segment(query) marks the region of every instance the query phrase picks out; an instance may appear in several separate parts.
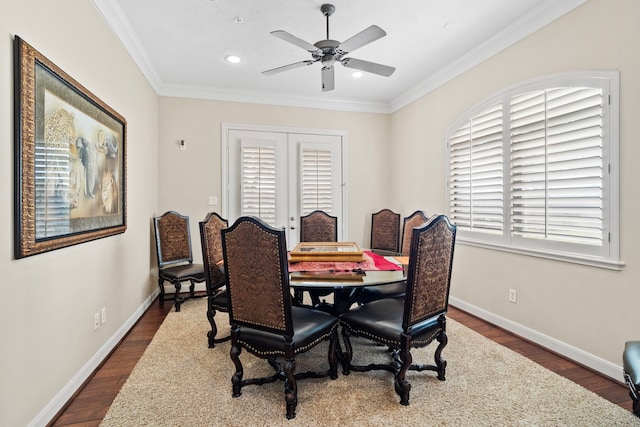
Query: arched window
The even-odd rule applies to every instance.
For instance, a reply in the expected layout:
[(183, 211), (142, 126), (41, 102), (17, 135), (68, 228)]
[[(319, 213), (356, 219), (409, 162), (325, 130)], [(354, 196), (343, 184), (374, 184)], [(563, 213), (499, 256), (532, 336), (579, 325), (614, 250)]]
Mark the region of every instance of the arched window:
[(447, 131), (449, 216), (458, 227), (459, 241), (500, 249), (618, 269), (623, 265), (619, 262), (618, 202), (618, 72), (594, 72), (548, 77), (512, 87), (486, 100), (463, 116)]

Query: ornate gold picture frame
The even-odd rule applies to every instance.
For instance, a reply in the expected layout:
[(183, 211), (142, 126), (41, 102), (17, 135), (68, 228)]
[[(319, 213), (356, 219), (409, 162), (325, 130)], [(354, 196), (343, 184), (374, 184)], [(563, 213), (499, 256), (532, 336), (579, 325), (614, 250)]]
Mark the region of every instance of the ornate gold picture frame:
[(24, 41), (16, 35), (14, 49), (15, 161), (14, 165), (15, 257), (21, 258), (121, 233), (126, 230), (126, 122), (124, 118)]
[(301, 242), (291, 251), (289, 261), (292, 262), (317, 261), (350, 262), (359, 262), (364, 261), (364, 256), (363, 252), (355, 242), (340, 242), (336, 243), (330, 242)]

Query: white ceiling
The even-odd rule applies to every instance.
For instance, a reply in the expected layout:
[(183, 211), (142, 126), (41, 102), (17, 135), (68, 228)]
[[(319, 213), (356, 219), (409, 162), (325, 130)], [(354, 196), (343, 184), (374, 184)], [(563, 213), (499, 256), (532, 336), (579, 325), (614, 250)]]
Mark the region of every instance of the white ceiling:
[[(393, 112), (589, 0), (372, 0), (92, 0), (121, 40), (158, 94), (162, 95), (326, 108), (356, 111)], [(261, 75), (262, 71), (312, 58), (310, 52), (270, 35), (271, 30), (284, 30), (312, 44), (326, 38), (326, 19), (319, 10), (324, 2), (334, 3), (336, 10), (329, 20), (331, 39), (344, 41), (374, 23), (387, 32), (386, 36), (352, 52), (348, 56), (396, 67), (395, 73), (390, 78), (367, 73), (358, 80), (351, 78), (351, 70), (336, 63), (335, 91), (321, 92), (320, 63), (270, 76)], [(240, 64), (228, 64), (223, 58), (229, 54), (239, 55), (243, 60)], [(236, 17), (242, 18), (242, 23), (233, 22)]]

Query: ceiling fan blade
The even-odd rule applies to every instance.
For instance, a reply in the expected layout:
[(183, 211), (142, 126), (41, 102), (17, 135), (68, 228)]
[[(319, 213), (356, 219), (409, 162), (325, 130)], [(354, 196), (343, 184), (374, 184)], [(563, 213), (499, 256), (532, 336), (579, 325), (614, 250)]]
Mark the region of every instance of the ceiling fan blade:
[(285, 41), (289, 42), (306, 50), (310, 52), (314, 52), (319, 51), (317, 47), (287, 32), (282, 30), (278, 30), (270, 33), (272, 35)]
[(332, 64), (328, 66), (323, 66), (321, 70), (322, 84), (322, 91), (325, 92), (333, 90), (335, 86), (335, 81), (334, 68)]
[(316, 62), (318, 61), (316, 60), (304, 60), (306, 61), (302, 61), (290, 64), (272, 69), (268, 70), (262, 72), (263, 75), (272, 75), (285, 71), (297, 68), (304, 66), (311, 65)]
[(372, 25), (364, 30), (348, 39), (339, 45), (336, 50), (340, 51), (343, 54), (349, 53), (386, 35), (386, 32), (376, 25)]
[(379, 75), (388, 77), (394, 73), (395, 69), (396, 68), (380, 64), (353, 58), (346, 58), (341, 61), (343, 66)]

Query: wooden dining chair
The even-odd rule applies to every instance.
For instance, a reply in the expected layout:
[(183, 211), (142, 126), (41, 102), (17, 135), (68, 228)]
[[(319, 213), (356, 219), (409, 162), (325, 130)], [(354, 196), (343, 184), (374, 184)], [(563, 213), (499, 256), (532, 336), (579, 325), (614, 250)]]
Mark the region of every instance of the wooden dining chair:
[[(229, 228), (221, 230), (226, 280), (230, 299), (229, 313), (231, 328), (231, 345), (230, 356), (236, 369), (232, 377), (232, 397), (240, 397), (243, 386), (255, 384), (259, 385), (283, 379), (287, 419), (294, 418), (297, 404), (297, 380), (310, 377), (319, 378), (328, 376), (332, 379), (337, 379), (337, 317), (325, 312), (306, 307), (292, 306), (289, 278), (285, 231), (271, 227), (257, 217), (241, 217)], [(329, 341), (327, 370), (318, 372), (310, 371), (295, 373), (296, 357), (326, 340)], [(243, 348), (258, 358), (266, 359), (275, 370), (274, 374), (267, 377), (244, 379), (243, 367), (240, 357)], [(277, 359), (284, 358), (284, 365)]]
[(409, 256), (410, 249), (411, 245), (412, 229), (421, 225), (427, 221), (428, 219), (427, 215), (421, 210), (417, 210), (409, 216), (404, 218), (403, 223), (402, 235), (401, 252), (401, 256)]
[(321, 210), (316, 210), (306, 215), (300, 217), (300, 242), (337, 242), (338, 236), (337, 217), (329, 215), (329, 214)]
[[(441, 215), (432, 217), (427, 223), (413, 229), (410, 249), (406, 297), (402, 299), (382, 299), (353, 308), (340, 316), (345, 347), (343, 363), (343, 373), (348, 376), (351, 371), (361, 372), (373, 370), (385, 370), (394, 374), (394, 386), (402, 405), (409, 405), (411, 384), (405, 376), (409, 370), (421, 371), (426, 370), (436, 371), (438, 380), (445, 381), (446, 362), (442, 357), (442, 352), (447, 344), (446, 321), (456, 232), (456, 226), (450, 223), (446, 216)], [(389, 347), (392, 353), (388, 364), (356, 365), (352, 363), (354, 356), (350, 340), (352, 335), (375, 341)], [(435, 340), (439, 342), (434, 354), (435, 365), (413, 363), (411, 349), (415, 347), (425, 347)]]
[(370, 247), (372, 251), (383, 254), (394, 255), (398, 255), (400, 250), (400, 214), (394, 212), (389, 209), (383, 209), (371, 215), (371, 243)]
[[(365, 287), (362, 291), (358, 298), (358, 303), (363, 304), (385, 298), (403, 298), (406, 293), (406, 281), (392, 284), (379, 286)], [(412, 232), (413, 228), (421, 225), (429, 219), (423, 211), (419, 210), (404, 218), (403, 225), (402, 249), (401, 256), (408, 256), (410, 249)]]
[[(327, 213), (321, 210), (316, 210), (306, 215), (300, 217), (300, 242), (337, 242), (338, 238), (338, 229), (337, 222), (338, 218)], [(309, 294), (312, 306), (318, 307), (322, 304), (321, 297), (329, 295), (329, 293), (316, 290), (309, 290)], [(299, 290), (294, 290), (294, 297), (297, 304), (302, 304), (303, 298), (303, 291)]]
[(164, 282), (168, 280), (175, 288), (175, 292), (171, 300), (174, 300), (176, 313), (180, 311), (180, 307), (185, 298), (180, 295), (182, 282), (190, 281), (189, 294), (190, 299), (194, 297), (195, 283), (201, 283), (205, 281), (204, 266), (200, 263), (193, 263), (193, 258), (190, 233), (189, 218), (174, 211), (169, 211), (153, 219), (156, 244), (156, 250), (159, 272), (159, 277), (158, 281), (160, 289), (159, 304), (163, 305), (166, 299)]
[(203, 258), (208, 303), (207, 316), (211, 329), (207, 334), (209, 348), (213, 348), (215, 344), (229, 340), (230, 336), (220, 338), (216, 338), (217, 332), (217, 326), (214, 318), (217, 311), (228, 312), (229, 305), (226, 284), (222, 248), (221, 231), (228, 227), (228, 221), (216, 213), (211, 211), (199, 225)]

